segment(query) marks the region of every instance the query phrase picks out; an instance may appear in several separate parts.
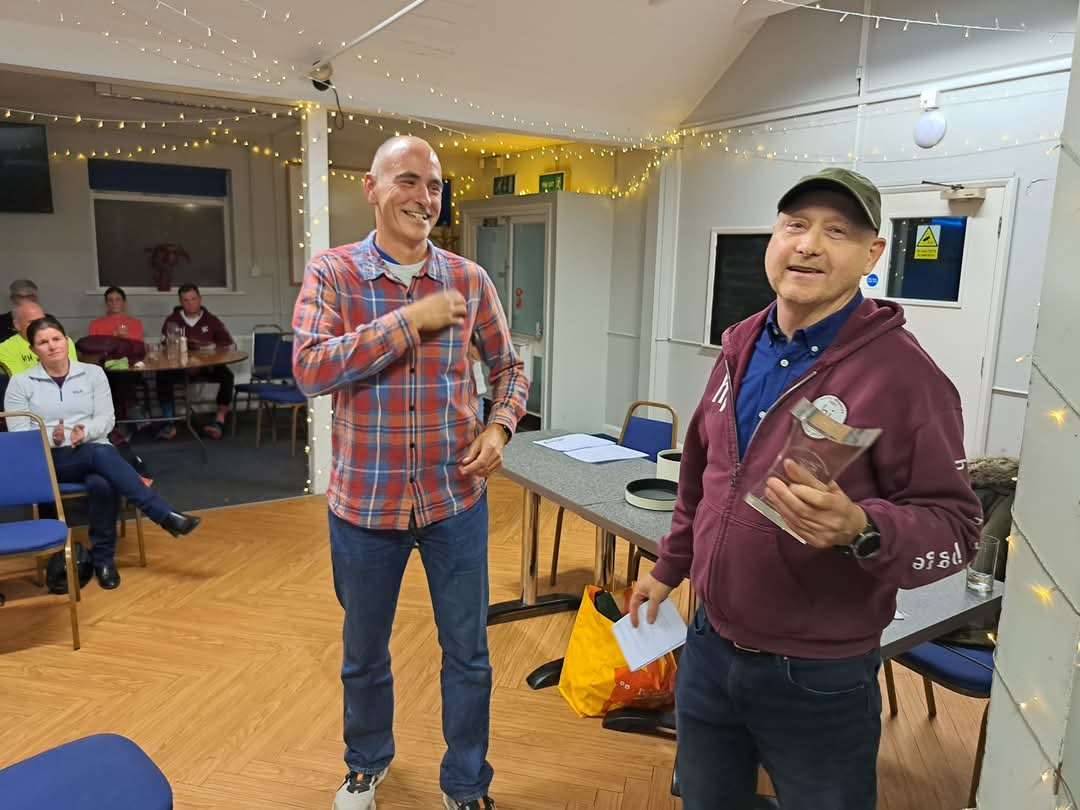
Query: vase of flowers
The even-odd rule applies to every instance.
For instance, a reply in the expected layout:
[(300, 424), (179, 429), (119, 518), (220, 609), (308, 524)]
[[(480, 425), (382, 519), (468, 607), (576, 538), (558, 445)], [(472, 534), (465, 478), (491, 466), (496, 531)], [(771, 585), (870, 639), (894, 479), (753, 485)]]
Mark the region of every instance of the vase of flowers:
[(182, 262), (190, 262), (190, 256), (181, 245), (173, 243), (162, 243), (145, 249), (148, 260), (152, 268), (154, 282), (158, 291), (169, 291), (171, 288), (174, 270)]

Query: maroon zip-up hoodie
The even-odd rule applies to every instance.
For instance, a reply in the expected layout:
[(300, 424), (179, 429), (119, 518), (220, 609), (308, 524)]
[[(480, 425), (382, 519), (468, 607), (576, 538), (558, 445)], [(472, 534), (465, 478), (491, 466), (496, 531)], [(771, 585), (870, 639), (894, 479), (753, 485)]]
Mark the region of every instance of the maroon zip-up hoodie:
[[(960, 399), (954, 387), (905, 328), (902, 307), (890, 301), (867, 299), (854, 311), (828, 349), (804, 375), (787, 389), (762, 419), (740, 463), (734, 410), (739, 388), (768, 310), (732, 326), (722, 335), (722, 351), (687, 430), (671, 533), (662, 541), (653, 576), (673, 587), (688, 575), (716, 633), (741, 644), (779, 654), (824, 659), (860, 655), (878, 646), (882, 629), (893, 620), (897, 588), (916, 588), (958, 571), (969, 561), (979, 533), (981, 509), (966, 472)], [(812, 402), (829, 394), (847, 406), (846, 425), (883, 429), (876, 443), (843, 472), (836, 483), (868, 514), (881, 532), (881, 551), (865, 560), (802, 544), (744, 502), (744, 494), (762, 480), (781, 449), (793, 418), (789, 410), (802, 397)]]

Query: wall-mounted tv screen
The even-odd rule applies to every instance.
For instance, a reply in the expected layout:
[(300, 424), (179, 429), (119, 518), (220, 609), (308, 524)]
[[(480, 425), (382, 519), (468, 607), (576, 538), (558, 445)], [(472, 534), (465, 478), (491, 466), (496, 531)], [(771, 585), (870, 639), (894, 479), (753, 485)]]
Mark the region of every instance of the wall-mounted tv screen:
[(34, 124), (0, 123), (0, 212), (15, 213), (53, 213), (53, 208), (45, 126)]

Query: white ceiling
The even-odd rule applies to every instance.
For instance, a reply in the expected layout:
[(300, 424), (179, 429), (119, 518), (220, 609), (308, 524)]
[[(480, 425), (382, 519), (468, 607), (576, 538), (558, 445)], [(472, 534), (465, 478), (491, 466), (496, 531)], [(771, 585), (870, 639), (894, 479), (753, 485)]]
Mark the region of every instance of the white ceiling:
[[(637, 139), (671, 130), (681, 122), (743, 49), (765, 17), (786, 7), (761, 0), (583, 0), (428, 0), (333, 61), (334, 81), (346, 110), (395, 113), (489, 130), (588, 140)], [(0, 9), (0, 39), (6, 44), (0, 57), (8, 66), (136, 84), (196, 89), (260, 100), (333, 102), (331, 94), (317, 92), (305, 77), (310, 67), (408, 5), (407, 0), (320, 0), (79, 0), (7, 0)]]

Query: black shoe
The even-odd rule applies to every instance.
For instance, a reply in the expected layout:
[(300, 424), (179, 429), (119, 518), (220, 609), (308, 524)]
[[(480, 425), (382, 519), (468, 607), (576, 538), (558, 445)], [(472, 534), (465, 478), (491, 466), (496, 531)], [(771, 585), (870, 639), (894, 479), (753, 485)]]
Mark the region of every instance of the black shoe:
[(196, 516), (191, 516), (176, 512), (171, 512), (159, 525), (175, 537), (189, 534), (192, 531), (201, 523), (201, 518)]
[(101, 588), (110, 590), (117, 588), (120, 584), (120, 576), (114, 562), (107, 562), (94, 564), (94, 572), (99, 584)]

